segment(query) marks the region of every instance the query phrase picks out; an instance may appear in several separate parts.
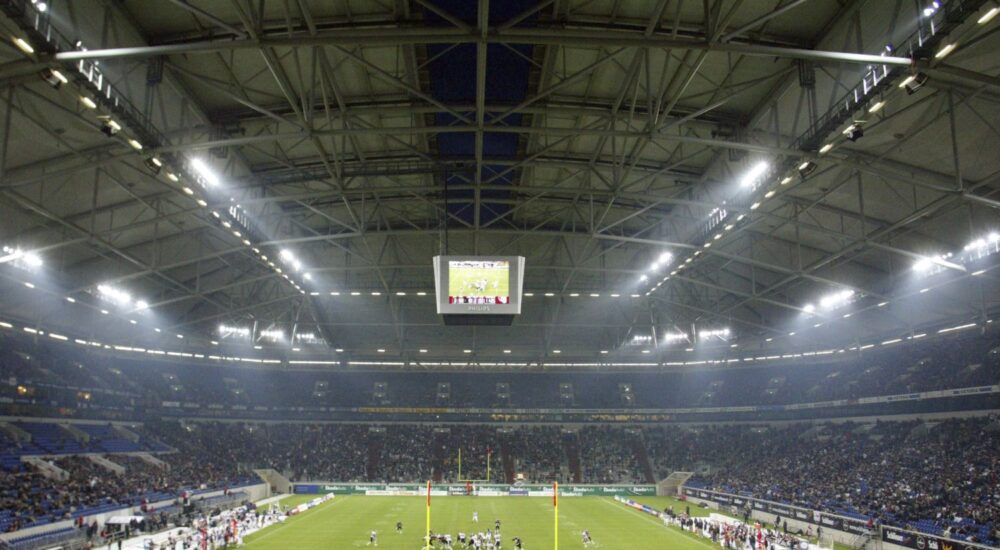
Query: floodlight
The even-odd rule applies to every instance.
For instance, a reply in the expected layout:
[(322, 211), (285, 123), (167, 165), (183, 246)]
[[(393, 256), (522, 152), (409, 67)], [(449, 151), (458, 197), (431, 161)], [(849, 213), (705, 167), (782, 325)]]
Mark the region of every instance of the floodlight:
[(670, 332), (664, 334), (663, 338), (664, 342), (669, 343), (684, 340), (688, 340), (688, 334), (681, 332)]
[(68, 83), (68, 78), (61, 72), (55, 69), (46, 68), (41, 73), (42, 79), (55, 89), (59, 89), (62, 84)]
[(195, 158), (190, 161), (191, 167), (196, 171), (209, 186), (217, 186), (219, 183), (219, 178), (211, 168), (200, 158)]
[(799, 165), (797, 169), (801, 177), (805, 178), (816, 170), (817, 166), (816, 164), (810, 161), (805, 161)]
[(741, 187), (753, 187), (769, 168), (769, 164), (765, 161), (760, 161), (752, 166), (748, 172), (743, 177), (740, 182)]
[(922, 88), (929, 78), (925, 73), (919, 72), (909, 76), (900, 83), (899, 88), (905, 89), (908, 95), (912, 95)]
[(154, 175), (158, 175), (162, 168), (162, 162), (155, 157), (151, 157), (144, 160), (145, 165)]
[(43, 261), (41, 257), (37, 254), (33, 252), (26, 252), (21, 256), (21, 260), (29, 267), (39, 267), (43, 265)]
[(849, 126), (843, 131), (843, 136), (844, 134), (849, 141), (855, 142), (862, 137), (864, 134), (862, 126), (856, 122)]
[(102, 121), (101, 132), (105, 134), (108, 137), (112, 137), (121, 131), (121, 126), (114, 120), (108, 117), (104, 117)]

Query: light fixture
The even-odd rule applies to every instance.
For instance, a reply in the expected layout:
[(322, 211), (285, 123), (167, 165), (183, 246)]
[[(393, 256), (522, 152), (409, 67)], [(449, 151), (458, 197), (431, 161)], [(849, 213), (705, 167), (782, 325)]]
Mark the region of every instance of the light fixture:
[(925, 7), (922, 14), (926, 17), (930, 17), (934, 15), (940, 7), (940, 2), (935, 0)]
[(868, 110), (869, 113), (874, 114), (881, 110), (886, 104), (886, 101), (880, 100), (870, 106)]
[(977, 24), (984, 25), (991, 21), (1000, 11), (1000, 6), (994, 6), (991, 8), (977, 20)]
[(847, 139), (853, 142), (855, 142), (862, 137), (864, 134), (862, 126), (857, 122), (856, 122), (846, 128), (843, 132)]
[(759, 202), (755, 202), (750, 206), (750, 210), (755, 210), (760, 207), (761, 203)]
[(133, 138), (129, 138), (128, 143), (133, 149), (138, 150), (142, 150), (143, 148), (142, 144), (140, 142)]
[(926, 74), (919, 72), (909, 76), (901, 82), (898, 88), (905, 89), (908, 95), (912, 95), (922, 88), (929, 78)]
[(68, 296), (65, 298), (67, 302), (72, 303), (76, 303), (76, 300), (73, 298)]
[(505, 354), (511, 354), (511, 350), (509, 349), (504, 349), (503, 352)]
[(681, 332), (670, 332), (664, 334), (663, 339), (666, 343), (671, 343), (683, 340), (688, 340), (688, 334)]
[(782, 179), (780, 183), (782, 185), (786, 185), (792, 182), (792, 177), (786, 177)]
[(30, 289), (34, 289), (35, 287), (35, 285), (33, 283), (29, 282), (24, 282), (24, 286)]
[(935, 266), (937, 262), (934, 261), (934, 258), (921, 258), (913, 264), (913, 270), (921, 273), (925, 273), (931, 270)]
[(44, 262), (41, 257), (37, 254), (33, 252), (25, 252), (20, 258), (23, 263), (29, 267), (36, 268), (42, 266)]
[(816, 170), (817, 166), (816, 164), (810, 161), (805, 161), (799, 165), (797, 169), (801, 177), (806, 177), (812, 173)]
[(266, 329), (260, 331), (259, 336), (262, 340), (263, 339), (276, 342), (279, 341), (283, 341), (285, 337), (284, 332), (280, 329)]
[(746, 188), (752, 188), (765, 173), (769, 169), (769, 164), (765, 161), (759, 161), (751, 167), (749, 171), (744, 175), (740, 182), (740, 186)]
[(765, 198), (772, 198), (776, 193), (776, 191), (772, 189), (773, 190), (769, 190), (765, 195)]
[(471, 354), (472, 352), (472, 350), (470, 349), (464, 349), (463, 352), (465, 354)]
[(832, 143), (828, 143), (824, 145), (819, 149), (819, 154), (825, 154), (827, 153), (834, 148), (834, 144)]
[(956, 49), (958, 43), (949, 43), (941, 48), (935, 55), (935, 59), (942, 59), (948, 55)]
[(21, 51), (27, 54), (33, 54), (35, 50), (28, 42), (23, 39), (19, 37), (14, 37), (13, 42)]
[(718, 338), (724, 340), (730, 335), (730, 328), (719, 328), (717, 329), (712, 329), (702, 330), (698, 332), (698, 336), (699, 340), (704, 340), (712, 338)]
[(855, 293), (852, 289), (846, 289), (841, 291), (829, 294), (820, 299), (819, 305), (823, 308), (828, 309), (836, 308), (845, 305), (854, 297)]
[(59, 89), (60, 86), (69, 82), (66, 76), (58, 70), (47, 68), (40, 73), (43, 80), (44, 80), (55, 89)]
[(219, 183), (219, 178), (215, 173), (208, 165), (205, 161), (199, 158), (193, 158), (190, 162), (191, 167), (193, 168), (204, 181), (204, 182), (210, 186), (217, 186)]
[(162, 167), (162, 163), (157, 157), (151, 157), (144, 160), (145, 165), (154, 175), (158, 175)]
[(814, 304), (810, 303), (803, 306), (803, 311), (807, 313), (812, 313), (815, 311), (816, 307)]
[(605, 355), (609, 353), (609, 350), (600, 350), (600, 354)]
[(107, 300), (115, 303), (122, 307), (127, 306), (131, 303), (132, 299), (131, 295), (125, 291), (106, 284), (99, 284), (96, 289), (100, 295)]
[(102, 117), (102, 124), (100, 130), (108, 137), (112, 137), (121, 131), (121, 126), (114, 120), (108, 117)]
[(207, 207), (207, 202), (202, 199), (197, 199), (196, 202), (199, 206), (203, 207)]
[(136, 301), (135, 306), (137, 310), (144, 310), (149, 308), (149, 305), (147, 301), (143, 300), (140, 300)]

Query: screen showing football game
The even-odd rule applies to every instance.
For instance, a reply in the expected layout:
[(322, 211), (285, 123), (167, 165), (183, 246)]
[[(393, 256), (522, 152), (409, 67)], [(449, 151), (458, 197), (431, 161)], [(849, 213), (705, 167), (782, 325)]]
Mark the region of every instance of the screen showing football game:
[(510, 303), (509, 281), (510, 262), (506, 260), (448, 260), (448, 300), (450, 304), (499, 305)]
[(515, 315), (520, 313), (521, 291), (524, 267), (524, 258), (519, 256), (436, 256), (434, 260), (434, 265), (438, 314), (482, 314)]

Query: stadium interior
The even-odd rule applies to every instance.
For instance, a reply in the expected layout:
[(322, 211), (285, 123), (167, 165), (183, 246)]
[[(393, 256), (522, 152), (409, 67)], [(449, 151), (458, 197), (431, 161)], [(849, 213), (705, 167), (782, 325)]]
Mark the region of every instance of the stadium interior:
[(735, 548), (986, 550), (1000, 545), (1000, 76), (1000, 1), (972, 0), (0, 0), (0, 550), (123, 548), (456, 548), (485, 550), (502, 548)]

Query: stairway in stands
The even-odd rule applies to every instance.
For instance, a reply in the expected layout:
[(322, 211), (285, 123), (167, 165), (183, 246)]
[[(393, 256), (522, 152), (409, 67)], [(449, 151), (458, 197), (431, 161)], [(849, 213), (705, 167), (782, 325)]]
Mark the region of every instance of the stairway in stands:
[(450, 434), (442, 431), (435, 430), (433, 438), (433, 474), (432, 478), (435, 483), (440, 483), (443, 478), (443, 471), (447, 452), (450, 442)]
[(366, 473), (366, 477), (369, 482), (379, 480), (379, 470), (382, 452), (384, 445), (384, 434), (377, 434), (373, 432), (369, 432), (367, 440), (367, 450)]
[(644, 476), (646, 483), (652, 484), (656, 484), (655, 474), (646, 448), (642, 438), (638, 433), (633, 435), (632, 439), (632, 445), (636, 460)]
[(512, 455), (509, 448), (508, 443), (505, 437), (501, 436), (500, 441), (500, 449), (505, 483), (511, 484), (514, 483), (515, 467), (515, 459)]
[(581, 483), (582, 479), (580, 453), (577, 436), (574, 432), (573, 434), (563, 434), (563, 444), (573, 482), (576, 483)]

